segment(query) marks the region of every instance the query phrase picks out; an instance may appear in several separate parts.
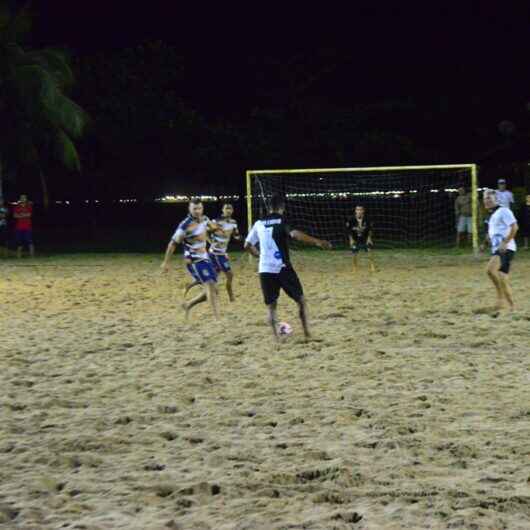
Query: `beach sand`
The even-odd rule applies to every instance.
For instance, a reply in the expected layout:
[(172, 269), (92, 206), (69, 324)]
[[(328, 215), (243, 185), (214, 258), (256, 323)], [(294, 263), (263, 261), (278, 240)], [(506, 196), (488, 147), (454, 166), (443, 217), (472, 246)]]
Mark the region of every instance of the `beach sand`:
[(160, 256), (83, 255), (0, 261), (0, 529), (160, 530), (173, 529), (221, 530), (442, 529), (529, 530), (530, 524), (530, 254), (513, 260), (513, 280), (518, 308), (516, 314), (494, 317), (481, 309), (495, 301), (484, 272), (485, 261), (462, 255), (386, 252), (379, 256), (380, 272), (371, 275), (364, 267), (354, 276), (347, 253), (297, 252), (294, 260), (306, 291), (315, 340), (304, 343), (294, 304), (283, 294), (279, 306), (281, 319), (293, 325), (294, 333), (275, 348), (266, 321), (255, 266), (239, 255), (235, 264), (237, 301), (230, 305), (221, 284), (222, 319), (213, 323), (208, 306), (195, 308), (187, 325), (179, 308), (184, 275), (179, 259), (170, 275), (159, 274)]

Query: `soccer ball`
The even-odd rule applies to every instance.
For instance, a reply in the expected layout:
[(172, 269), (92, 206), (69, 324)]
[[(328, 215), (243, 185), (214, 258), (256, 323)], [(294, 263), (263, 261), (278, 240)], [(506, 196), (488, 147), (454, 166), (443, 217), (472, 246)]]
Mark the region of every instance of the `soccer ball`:
[(280, 336), (286, 336), (292, 334), (293, 330), (291, 326), (288, 323), (284, 322), (280, 322), (277, 327), (277, 331)]

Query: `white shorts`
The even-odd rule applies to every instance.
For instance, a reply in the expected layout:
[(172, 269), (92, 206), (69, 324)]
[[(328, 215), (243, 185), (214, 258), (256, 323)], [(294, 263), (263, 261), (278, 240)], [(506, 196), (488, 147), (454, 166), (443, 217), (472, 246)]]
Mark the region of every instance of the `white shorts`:
[(457, 232), (460, 233), (466, 233), (471, 234), (472, 232), (472, 217), (460, 216), (459, 216), (457, 224)]

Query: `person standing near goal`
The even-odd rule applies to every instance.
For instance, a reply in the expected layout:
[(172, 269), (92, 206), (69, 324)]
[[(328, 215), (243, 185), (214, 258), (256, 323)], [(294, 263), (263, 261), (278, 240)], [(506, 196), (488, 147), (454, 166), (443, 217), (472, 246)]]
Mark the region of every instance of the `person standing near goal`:
[(358, 255), (361, 251), (366, 252), (369, 260), (371, 273), (376, 271), (375, 264), (371, 253), (373, 246), (372, 234), (373, 230), (372, 225), (366, 214), (365, 208), (359, 204), (355, 209), (354, 217), (346, 221), (346, 228), (348, 232), (349, 242), (353, 257), (353, 271), (356, 272), (358, 268)]
[(203, 293), (182, 304), (187, 318), (190, 310), (196, 305), (208, 300), (211, 305), (215, 318), (219, 318), (217, 284), (217, 274), (208, 254), (206, 246), (207, 242), (207, 232), (209, 227), (215, 228), (214, 224), (205, 216), (202, 202), (198, 199), (192, 199), (189, 204), (189, 214), (178, 226), (167, 247), (165, 256), (161, 267), (163, 272), (168, 272), (170, 260), (179, 244), (183, 244), (185, 261), (187, 269), (194, 281), (199, 282), (203, 287)]
[(507, 189), (507, 184), (505, 179), (498, 179), (498, 188), (496, 191), (496, 201), (497, 205), (511, 209), (514, 202), (514, 197), (512, 192)]
[(509, 278), (510, 267), (517, 248), (515, 239), (518, 229), (518, 225), (515, 217), (510, 208), (498, 205), (496, 194), (493, 190), (485, 190), (483, 199), (485, 208), (490, 210), (491, 214), (488, 223), (488, 234), (487, 239), (490, 243), (492, 256), (488, 262), (487, 273), (495, 287), (497, 294), (497, 299), (496, 310), (502, 310), (507, 302), (509, 310), (513, 310), (514, 306), (513, 298)]
[(466, 188), (463, 185), (458, 188), (458, 195), (455, 200), (454, 206), (455, 210), (456, 224), (457, 233), (456, 240), (456, 248), (459, 248), (462, 239), (469, 240), (471, 237), (473, 225), (472, 210), (472, 200), (471, 193), (467, 192)]
[[(268, 320), (276, 340), (279, 338), (278, 331), (277, 302), (281, 289), (292, 299), (296, 302), (299, 308), (299, 315), (306, 339), (310, 338), (310, 334), (307, 315), (307, 308), (302, 285), (290, 261), (289, 248), (289, 237), (296, 240), (325, 249), (331, 249), (331, 244), (327, 241), (318, 239), (292, 228), (284, 222), (285, 200), (282, 196), (275, 194), (271, 197), (269, 213), (265, 218), (254, 223), (245, 241), (245, 249), (259, 259), (259, 268), (260, 282), (265, 304), (268, 309)], [(259, 245), (259, 251), (255, 246)]]

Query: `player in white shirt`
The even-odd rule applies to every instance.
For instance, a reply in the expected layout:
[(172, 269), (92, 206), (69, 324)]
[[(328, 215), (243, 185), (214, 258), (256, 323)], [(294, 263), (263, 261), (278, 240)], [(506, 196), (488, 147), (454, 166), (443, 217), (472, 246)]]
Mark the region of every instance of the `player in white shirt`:
[[(269, 312), (268, 318), (275, 338), (279, 339), (278, 334), (277, 302), (281, 289), (298, 304), (300, 318), (306, 339), (310, 337), (307, 315), (306, 303), (301, 283), (290, 261), (288, 241), (291, 238), (325, 249), (331, 248), (331, 243), (310, 236), (298, 230), (291, 229), (283, 220), (283, 214), (285, 210), (285, 199), (278, 195), (272, 195), (270, 207), (270, 214), (254, 224), (245, 241), (245, 249), (255, 256), (259, 258), (259, 274), (264, 300)], [(259, 245), (259, 250), (255, 248)]]
[(184, 250), (184, 257), (187, 269), (194, 281), (199, 282), (203, 287), (203, 292), (188, 302), (184, 302), (183, 306), (187, 319), (190, 309), (196, 305), (209, 300), (215, 317), (219, 317), (218, 304), (217, 281), (217, 274), (208, 254), (206, 246), (208, 228), (212, 229), (216, 226), (205, 216), (202, 202), (196, 198), (189, 202), (189, 214), (180, 224), (169, 242), (163, 262), (161, 266), (163, 272), (168, 272), (170, 260), (178, 245), (182, 243)]
[(514, 307), (512, 291), (509, 279), (510, 265), (517, 249), (515, 239), (518, 229), (518, 225), (515, 217), (512, 211), (508, 208), (497, 204), (496, 193), (492, 190), (486, 190), (484, 193), (484, 205), (491, 213), (488, 223), (488, 234), (487, 239), (490, 243), (492, 256), (487, 267), (487, 273), (495, 287), (497, 294), (497, 300), (496, 309), (501, 310), (507, 305), (511, 311)]
[[(237, 240), (241, 239), (238, 227), (237, 221), (233, 219), (234, 208), (232, 204), (227, 203), (223, 205), (221, 216), (213, 220), (213, 225), (211, 225), (208, 232), (210, 245), (209, 252), (209, 257), (217, 273), (224, 273), (226, 280), (226, 287), (230, 302), (235, 300), (233, 292), (233, 273), (228, 253), (228, 247), (232, 237)], [(197, 280), (185, 286), (184, 295), (185, 297), (189, 290), (201, 283)]]
[(503, 207), (512, 208), (512, 204), (514, 204), (514, 197), (512, 191), (507, 190), (506, 179), (498, 179), (498, 188), (496, 191), (496, 199), (497, 205)]

